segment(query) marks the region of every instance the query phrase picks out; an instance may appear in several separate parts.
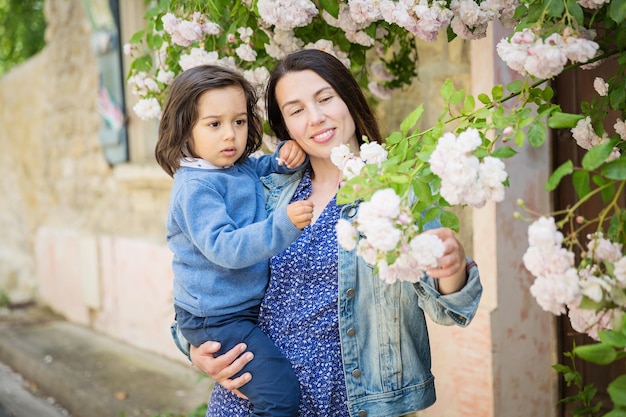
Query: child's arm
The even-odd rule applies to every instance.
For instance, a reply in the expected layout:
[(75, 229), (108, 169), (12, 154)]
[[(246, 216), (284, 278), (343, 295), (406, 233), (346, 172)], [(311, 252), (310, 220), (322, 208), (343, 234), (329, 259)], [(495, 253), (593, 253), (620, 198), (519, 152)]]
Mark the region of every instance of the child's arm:
[(258, 176), (262, 177), (273, 173), (288, 174), (294, 173), (298, 171), (308, 163), (308, 157), (306, 154), (294, 140), (287, 140), (281, 142), (274, 153), (270, 155), (266, 154), (258, 157), (252, 157), (248, 158), (248, 162), (252, 164), (253, 168)]
[(243, 226), (233, 219), (220, 193), (214, 186), (202, 181), (188, 181), (180, 189), (174, 199), (171, 209), (171, 218), (184, 236), (212, 263), (230, 269), (238, 269), (247, 267), (268, 259), (286, 248), (297, 238), (313, 216), (313, 204), (308, 202), (295, 205), (287, 212), (286, 208), (276, 211), (263, 220)]

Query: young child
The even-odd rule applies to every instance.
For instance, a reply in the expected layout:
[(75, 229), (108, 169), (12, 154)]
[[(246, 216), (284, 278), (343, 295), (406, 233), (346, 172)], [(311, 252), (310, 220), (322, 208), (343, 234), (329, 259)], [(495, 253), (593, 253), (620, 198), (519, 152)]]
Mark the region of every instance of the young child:
[(256, 112), (256, 94), (246, 80), (236, 72), (219, 66), (204, 65), (186, 70), (172, 82), (163, 111), (155, 153), (158, 163), (174, 179), (167, 222), (167, 242), (173, 253), (174, 289), (174, 304), (177, 321), (184, 336), (192, 345), (197, 346), (208, 340), (221, 342), (221, 354), (244, 341), (256, 357), (244, 370), (254, 373), (254, 379), (240, 391), (250, 399), (253, 406), (252, 416), (297, 416), (300, 396), (299, 383), (288, 360), (257, 325), (259, 307), (269, 280), (269, 258), (288, 247), (310, 222), (313, 214), (313, 204), (307, 201), (296, 202), (267, 216), (263, 188), (259, 177), (275, 172), (288, 173), (296, 171), (306, 160), (306, 155), (292, 139), (281, 143), (274, 155), (250, 157), (262, 144), (262, 124)]

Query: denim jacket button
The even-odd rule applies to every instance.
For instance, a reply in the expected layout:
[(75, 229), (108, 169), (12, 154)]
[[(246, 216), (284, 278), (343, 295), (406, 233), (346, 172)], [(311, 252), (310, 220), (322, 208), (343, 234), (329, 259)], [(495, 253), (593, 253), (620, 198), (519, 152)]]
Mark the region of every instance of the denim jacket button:
[(358, 413), (358, 417), (366, 417), (368, 413), (366, 412), (368, 411), (363, 410), (359, 410)]
[(356, 335), (356, 330), (354, 328), (350, 328), (349, 330), (348, 328), (347, 335), (351, 337), (352, 337)]
[(348, 210), (347, 215), (352, 218), (353, 217), (355, 216), (357, 211), (356, 208), (353, 207)]
[(361, 375), (361, 371), (358, 369), (356, 369), (352, 371), (352, 376), (355, 378), (359, 378)]
[(346, 296), (349, 298), (353, 297), (355, 294), (355, 290), (352, 288), (351, 288), (346, 291)]

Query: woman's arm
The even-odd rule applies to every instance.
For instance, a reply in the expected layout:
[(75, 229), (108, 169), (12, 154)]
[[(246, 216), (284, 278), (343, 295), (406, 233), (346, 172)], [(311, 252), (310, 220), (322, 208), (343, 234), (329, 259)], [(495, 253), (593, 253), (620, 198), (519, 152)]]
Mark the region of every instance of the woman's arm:
[(199, 369), (210, 376), (217, 382), (225, 388), (232, 391), (238, 396), (242, 398), (247, 399), (238, 389), (244, 385), (252, 379), (252, 375), (248, 372), (244, 373), (236, 378), (232, 378), (243, 369), (247, 363), (253, 359), (254, 355), (250, 352), (246, 352), (247, 347), (245, 343), (241, 343), (219, 357), (215, 358), (214, 354), (219, 350), (220, 346), (218, 342), (208, 341), (196, 348), (191, 345), (190, 352), (190, 358), (193, 364)]

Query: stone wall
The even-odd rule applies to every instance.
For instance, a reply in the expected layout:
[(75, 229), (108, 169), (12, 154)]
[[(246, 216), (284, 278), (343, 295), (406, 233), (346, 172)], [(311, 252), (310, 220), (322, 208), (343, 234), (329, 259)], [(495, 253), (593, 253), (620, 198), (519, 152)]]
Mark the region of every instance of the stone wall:
[(0, 139), (3, 151), (0, 155), (0, 167), (2, 179), (0, 225), (4, 237), (0, 241), (0, 288), (15, 303), (36, 299), (50, 306), (69, 320), (83, 324), (141, 347), (183, 360), (175, 350), (167, 330), (171, 317), (171, 256), (164, 243), (164, 224), (171, 181), (154, 163), (148, 166), (129, 164), (112, 168), (104, 159), (99, 140), (100, 117), (96, 107), (98, 84), (97, 59), (90, 46), (91, 27), (81, 0), (46, 1), (45, 12), (47, 21), (46, 46), (39, 54), (0, 78)]

